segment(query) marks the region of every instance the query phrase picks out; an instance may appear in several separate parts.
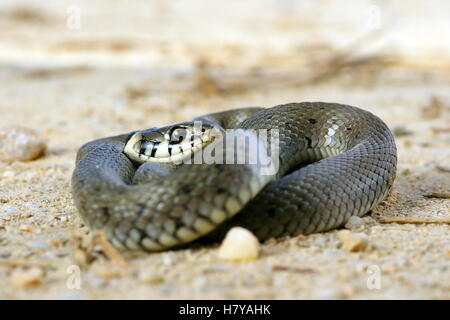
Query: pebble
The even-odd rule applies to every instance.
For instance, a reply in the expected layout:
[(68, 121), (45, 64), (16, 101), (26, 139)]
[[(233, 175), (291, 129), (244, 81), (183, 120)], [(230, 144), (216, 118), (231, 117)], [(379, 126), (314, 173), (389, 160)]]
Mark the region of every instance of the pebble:
[(93, 269), (98, 276), (105, 280), (109, 280), (113, 278), (122, 277), (123, 277), (124, 273), (124, 272), (121, 268), (113, 266), (108, 265), (104, 265), (94, 264)]
[(240, 227), (232, 227), (228, 232), (219, 249), (218, 254), (218, 259), (226, 261), (250, 261), (258, 259), (260, 245), (258, 240), (255, 235), (248, 230), (244, 228)]
[(269, 238), (265, 243), (267, 245), (274, 245), (278, 243), (277, 239), (276, 239), (272, 237), (273, 238)]
[(361, 218), (357, 216), (351, 216), (350, 218), (345, 225), (345, 227), (346, 229), (355, 230), (361, 229), (364, 225), (364, 220)]
[(387, 274), (393, 274), (397, 272), (397, 269), (393, 266), (384, 266), (382, 269), (383, 272)]
[(367, 236), (364, 234), (360, 233), (356, 233), (346, 230), (342, 230), (337, 233), (338, 238), (341, 240), (343, 249), (349, 252), (356, 252), (364, 250), (367, 247), (368, 243)]
[(0, 128), (0, 160), (9, 161), (19, 160), (24, 161), (34, 160), (43, 154), (48, 147), (42, 137), (35, 131), (26, 127), (16, 126), (8, 126)]
[(12, 274), (10, 279), (12, 287), (17, 288), (24, 288), (39, 285), (42, 281), (44, 277), (44, 273), (42, 269), (35, 267), (28, 270), (15, 270)]
[(152, 271), (143, 269), (139, 274), (139, 279), (142, 283), (149, 284), (158, 284), (163, 282), (164, 281), (163, 277), (160, 276), (156, 274)]
[(176, 259), (176, 255), (172, 252), (167, 252), (163, 253), (162, 261), (164, 266), (170, 267), (171, 266), (175, 263)]
[(21, 225), (19, 228), (20, 231), (23, 232), (35, 232), (36, 230), (36, 228), (30, 225)]

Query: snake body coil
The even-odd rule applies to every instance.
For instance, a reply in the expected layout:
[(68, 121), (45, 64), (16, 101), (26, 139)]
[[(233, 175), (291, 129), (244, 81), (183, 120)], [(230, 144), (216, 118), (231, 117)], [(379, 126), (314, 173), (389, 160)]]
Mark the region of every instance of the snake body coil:
[[(243, 132), (253, 129), (278, 130), (279, 137), (278, 170), (274, 175), (259, 175), (259, 164), (185, 164), (176, 166), (171, 164), (146, 163), (138, 165), (123, 152), (131, 135), (121, 135), (92, 141), (81, 147), (77, 156), (77, 162), (72, 179), (72, 191), (75, 203), (85, 222), (93, 229), (103, 229), (114, 245), (121, 249), (155, 251), (162, 250), (188, 243), (205, 236), (218, 236), (234, 225), (240, 225), (253, 231), (261, 240), (284, 235), (307, 234), (329, 230), (341, 226), (352, 216), (362, 216), (384, 199), (393, 183), (395, 176), (397, 159), (395, 142), (392, 134), (385, 123), (371, 113), (355, 107), (332, 103), (315, 102), (285, 104), (266, 109), (258, 108), (247, 108), (207, 115), (197, 118), (201, 122), (224, 129), (236, 128)], [(142, 149), (138, 155), (159, 156), (157, 149)], [(153, 141), (150, 148), (155, 148)]]

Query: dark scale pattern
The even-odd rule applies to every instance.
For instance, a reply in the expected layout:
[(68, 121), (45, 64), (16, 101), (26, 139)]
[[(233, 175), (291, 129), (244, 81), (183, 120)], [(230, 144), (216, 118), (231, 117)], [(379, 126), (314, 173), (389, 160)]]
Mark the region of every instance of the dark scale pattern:
[(213, 238), (220, 237), (230, 226), (239, 225), (249, 228), (261, 239), (286, 235), (308, 234), (333, 229), (343, 224), (353, 215), (361, 216), (370, 210), (384, 198), (392, 185), (396, 170), (396, 146), (391, 132), (380, 119), (368, 112), (351, 106), (318, 102), (314, 103), (295, 103), (273, 107), (269, 109), (247, 108), (203, 116), (198, 119), (217, 123), (225, 128), (262, 129), (279, 129), (280, 168), (276, 176), (262, 176), (258, 174), (259, 165), (185, 165), (178, 167), (149, 164), (142, 165), (137, 169), (122, 152), (128, 134), (94, 141), (83, 146), (77, 156), (77, 165), (72, 178), (72, 186), (75, 203), (85, 221), (94, 229), (104, 229), (116, 247), (134, 250), (161, 250), (190, 242), (206, 235)]
[[(369, 113), (353, 107), (334, 104), (319, 104), (325, 109), (319, 109), (316, 103), (282, 105), (272, 109), (271, 126), (282, 128), (282, 124), (289, 119), (302, 122), (294, 116), (300, 106), (303, 112), (316, 120), (319, 130), (315, 127), (304, 125), (289, 128), (283, 135), (286, 139), (300, 131), (314, 142), (310, 148), (324, 147), (327, 134), (334, 131), (332, 147), (338, 149), (339, 155), (323, 159), (310, 159), (317, 161), (268, 184), (227, 226), (238, 225), (246, 227), (254, 231), (260, 239), (289, 235), (306, 234), (325, 231), (338, 227), (343, 224), (353, 215), (361, 216), (369, 211), (385, 197), (392, 184), (395, 175), (397, 158), (394, 139), (389, 129), (380, 119)], [(269, 125), (263, 121), (249, 119), (240, 126), (247, 127), (265, 127)], [(289, 149), (283, 151), (288, 154), (303, 153), (305, 149), (296, 151)], [(284, 227), (274, 228), (275, 223)], [(289, 168), (280, 168), (285, 172)]]

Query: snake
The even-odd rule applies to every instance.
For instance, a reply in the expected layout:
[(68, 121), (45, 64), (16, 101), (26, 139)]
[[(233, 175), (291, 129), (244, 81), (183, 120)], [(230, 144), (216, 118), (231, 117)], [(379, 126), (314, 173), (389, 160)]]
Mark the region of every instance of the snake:
[(166, 126), (141, 130), (99, 139), (86, 143), (78, 150), (75, 168), (72, 175), (72, 193), (75, 204), (85, 224), (92, 230), (102, 230), (113, 245), (121, 250), (158, 251), (181, 248), (200, 242), (204, 239), (218, 241), (233, 227), (238, 226), (248, 229), (261, 241), (286, 236), (305, 235), (332, 230), (343, 226), (353, 216), (362, 217), (385, 199), (392, 187), (396, 174), (397, 154), (394, 136), (386, 124), (377, 116), (361, 108), (343, 104), (323, 102), (303, 102), (283, 104), (268, 108), (250, 107), (206, 114), (189, 121)]

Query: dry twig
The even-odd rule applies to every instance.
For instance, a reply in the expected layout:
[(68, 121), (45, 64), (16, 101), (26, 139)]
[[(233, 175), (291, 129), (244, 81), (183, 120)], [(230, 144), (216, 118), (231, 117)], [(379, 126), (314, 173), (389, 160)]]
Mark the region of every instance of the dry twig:
[(394, 217), (390, 218), (382, 218), (378, 219), (378, 222), (384, 224), (392, 223), (407, 224), (450, 224), (450, 218), (434, 219), (426, 219), (410, 217)]

